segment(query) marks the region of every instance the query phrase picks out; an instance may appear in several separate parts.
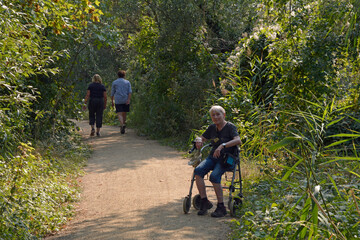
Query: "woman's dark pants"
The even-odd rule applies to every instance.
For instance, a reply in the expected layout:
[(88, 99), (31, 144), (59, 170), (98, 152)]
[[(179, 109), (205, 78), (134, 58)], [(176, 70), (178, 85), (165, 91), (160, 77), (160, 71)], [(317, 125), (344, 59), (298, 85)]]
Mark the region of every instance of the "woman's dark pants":
[(102, 98), (91, 98), (89, 102), (88, 108), (89, 110), (89, 123), (90, 125), (94, 125), (96, 120), (96, 128), (101, 128), (102, 126), (102, 122), (104, 107), (104, 99)]

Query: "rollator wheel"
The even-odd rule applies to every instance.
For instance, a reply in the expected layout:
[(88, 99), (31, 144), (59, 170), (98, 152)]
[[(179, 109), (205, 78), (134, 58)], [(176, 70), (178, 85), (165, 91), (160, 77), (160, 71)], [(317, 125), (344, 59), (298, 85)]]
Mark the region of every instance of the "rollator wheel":
[(200, 194), (196, 194), (193, 198), (192, 202), (193, 206), (196, 210), (199, 210), (200, 208), (200, 201), (201, 199)]
[(240, 209), (240, 208), (242, 205), (242, 200), (240, 199), (231, 199), (233, 200), (229, 201), (229, 206), (228, 206), (230, 211), (230, 215), (233, 217), (235, 217), (236, 213), (236, 210)]
[(190, 200), (189, 196), (186, 196), (183, 201), (183, 210), (186, 215), (189, 211), (191, 206), (191, 198)]

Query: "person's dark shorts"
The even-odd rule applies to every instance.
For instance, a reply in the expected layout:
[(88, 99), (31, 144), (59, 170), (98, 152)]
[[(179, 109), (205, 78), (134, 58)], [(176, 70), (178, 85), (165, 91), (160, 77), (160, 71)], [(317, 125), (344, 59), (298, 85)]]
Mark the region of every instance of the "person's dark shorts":
[(130, 104), (115, 104), (116, 112), (116, 113), (121, 112), (129, 112), (130, 110)]

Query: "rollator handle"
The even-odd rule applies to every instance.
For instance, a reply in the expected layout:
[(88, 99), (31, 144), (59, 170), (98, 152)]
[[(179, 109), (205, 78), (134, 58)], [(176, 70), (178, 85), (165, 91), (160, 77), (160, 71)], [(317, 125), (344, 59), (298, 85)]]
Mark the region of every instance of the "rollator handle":
[(195, 141), (191, 142), (193, 143), (193, 147), (191, 149), (188, 153), (191, 154), (196, 148), (196, 142)]

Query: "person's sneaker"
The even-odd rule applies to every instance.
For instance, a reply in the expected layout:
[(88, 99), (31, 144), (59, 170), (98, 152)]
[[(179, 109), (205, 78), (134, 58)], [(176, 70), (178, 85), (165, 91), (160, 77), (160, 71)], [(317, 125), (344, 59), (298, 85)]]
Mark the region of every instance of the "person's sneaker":
[(216, 210), (212, 213), (211, 212), (211, 217), (224, 217), (227, 213), (226, 208), (223, 203), (221, 204), (218, 203), (217, 206)]
[(92, 129), (90, 135), (90, 136), (94, 136), (95, 134), (95, 129)]
[(122, 126), (121, 129), (121, 134), (124, 134), (125, 132), (125, 130), (126, 126)]
[(96, 136), (99, 137), (100, 137), (100, 132), (96, 132)]
[(214, 206), (213, 205), (207, 198), (205, 199), (201, 199), (200, 202), (200, 209), (197, 214), (199, 215), (203, 215), (207, 214), (208, 209), (210, 209)]

